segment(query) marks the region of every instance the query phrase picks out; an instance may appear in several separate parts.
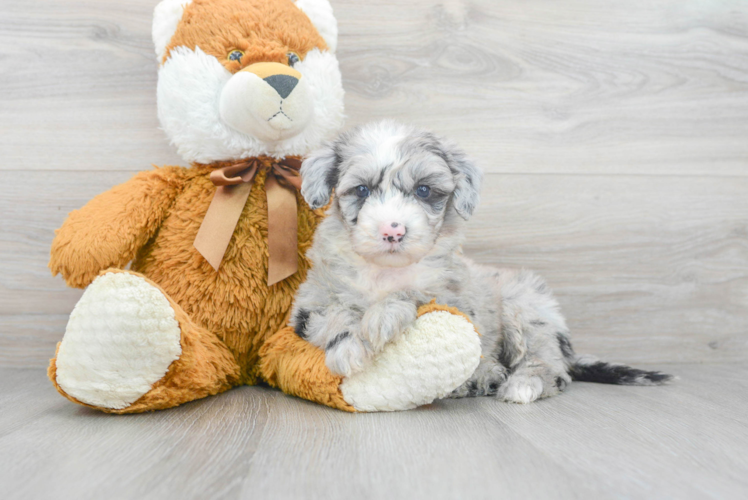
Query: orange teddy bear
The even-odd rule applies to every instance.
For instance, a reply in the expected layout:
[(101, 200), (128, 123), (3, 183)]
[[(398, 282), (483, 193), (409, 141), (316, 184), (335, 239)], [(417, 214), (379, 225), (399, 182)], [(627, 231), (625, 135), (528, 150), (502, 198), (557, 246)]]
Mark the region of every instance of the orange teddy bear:
[[(153, 37), (159, 61), (158, 112), (164, 131), (191, 167), (165, 167), (137, 174), (129, 181), (96, 197), (80, 210), (72, 212), (54, 239), (49, 267), (55, 275), (60, 273), (71, 287), (88, 288), (70, 316), (66, 332), (49, 367), (49, 376), (61, 394), (74, 402), (112, 413), (130, 413), (167, 408), (263, 379), (289, 393), (349, 411), (368, 409), (403, 409), (446, 394), (470, 375), (461, 373), (427, 393), (389, 408), (351, 403), (339, 389), (343, 380), (326, 370), (323, 352), (295, 336), (286, 325), (294, 294), (310, 266), (304, 255), (323, 213), (311, 210), (297, 192), (300, 157), (336, 134), (343, 122), (343, 91), (336, 57), (337, 25), (328, 0), (163, 0), (154, 11)], [(440, 310), (442, 318), (468, 339), (465, 351), (475, 355), (476, 334), (466, 319)], [(423, 313), (445, 308), (430, 305)]]

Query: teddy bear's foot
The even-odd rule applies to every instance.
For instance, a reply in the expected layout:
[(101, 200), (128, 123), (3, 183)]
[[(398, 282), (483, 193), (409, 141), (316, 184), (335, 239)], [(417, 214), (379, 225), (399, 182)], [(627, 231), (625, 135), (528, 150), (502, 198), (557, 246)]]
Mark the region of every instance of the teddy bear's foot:
[(419, 308), (417, 321), (394, 341), (386, 345), (364, 370), (349, 377), (343, 377), (330, 373), (325, 364), (325, 352), (297, 336), (291, 327), (284, 328), (268, 339), (260, 351), (262, 375), (269, 384), (281, 388), (284, 392), (346, 411), (390, 411), (411, 409), (446, 396), (470, 377), (480, 362), (481, 352), (480, 338), (471, 322), (456, 309), (430, 303)]
[(110, 273), (98, 277), (87, 289), (71, 314), (57, 357), (57, 383), (69, 395), (85, 404), (111, 409), (124, 409), (150, 390), (155, 383), (163, 378), (172, 362), (179, 358), (182, 351), (180, 341), (181, 331), (173, 309), (166, 298), (157, 288), (150, 285), (142, 277), (127, 273)]
[(445, 397), (462, 384), (473, 374), (479, 364), (481, 355), (481, 343), (473, 325), (464, 315), (455, 309), (434, 304), (420, 307), (418, 320), (395, 340), (387, 344), (382, 352), (376, 356), (365, 370), (343, 379), (340, 388), (345, 400), (359, 411), (393, 411), (411, 409)]
[(239, 369), (226, 347), (212, 334), (194, 325), (184, 311), (156, 285), (139, 274), (111, 269), (99, 276), (87, 289), (71, 314), (64, 337), (50, 366), (49, 375), (60, 392), (73, 401), (109, 412), (126, 413), (164, 408), (226, 390), (238, 382)]

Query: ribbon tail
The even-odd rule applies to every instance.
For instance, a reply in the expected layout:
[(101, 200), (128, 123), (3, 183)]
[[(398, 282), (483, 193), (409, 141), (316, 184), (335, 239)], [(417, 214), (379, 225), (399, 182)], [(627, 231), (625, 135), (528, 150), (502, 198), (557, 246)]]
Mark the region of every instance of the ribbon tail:
[(198, 251), (216, 271), (218, 271), (237, 224), (252, 188), (252, 183), (243, 183), (232, 186), (222, 186), (218, 187), (204, 218), (193, 244)]
[(296, 195), (292, 190), (280, 185), (274, 175), (268, 175), (266, 182), (266, 190), (268, 205), (268, 249), (269, 253), (268, 268), (268, 287), (296, 273), (298, 269), (297, 230), (297, 212)]

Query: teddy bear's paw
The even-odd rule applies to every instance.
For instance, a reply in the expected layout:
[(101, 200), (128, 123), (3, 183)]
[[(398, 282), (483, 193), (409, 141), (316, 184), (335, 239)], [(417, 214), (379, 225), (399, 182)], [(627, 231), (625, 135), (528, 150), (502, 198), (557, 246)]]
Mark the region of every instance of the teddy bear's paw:
[(411, 409), (446, 396), (463, 383), (474, 373), (480, 361), (481, 351), (480, 339), (472, 324), (462, 316), (441, 310), (421, 315), (416, 322), (398, 337), (384, 347), (383, 351), (376, 355), (364, 370), (345, 378), (341, 384), (340, 389), (346, 402), (359, 411), (388, 411)]
[(165, 375), (171, 363), (181, 355), (180, 336), (181, 332), (174, 310), (163, 293), (140, 276), (124, 272), (106, 273), (95, 279), (85, 292), (71, 314), (64, 337), (59, 347), (56, 363), (56, 382), (70, 396), (89, 405), (111, 409), (124, 409), (150, 390), (153, 385)]

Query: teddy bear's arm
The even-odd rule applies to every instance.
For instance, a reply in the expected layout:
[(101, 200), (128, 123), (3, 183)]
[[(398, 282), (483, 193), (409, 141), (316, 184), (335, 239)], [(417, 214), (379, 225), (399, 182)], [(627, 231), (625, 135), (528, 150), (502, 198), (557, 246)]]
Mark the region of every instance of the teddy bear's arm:
[(54, 275), (61, 274), (70, 287), (85, 288), (102, 270), (112, 267), (123, 267), (134, 258), (137, 252), (155, 233), (184, 183), (183, 170), (177, 167), (166, 167), (136, 174), (132, 179), (95, 197), (79, 210), (72, 211), (57, 232), (52, 244), (49, 267)]

